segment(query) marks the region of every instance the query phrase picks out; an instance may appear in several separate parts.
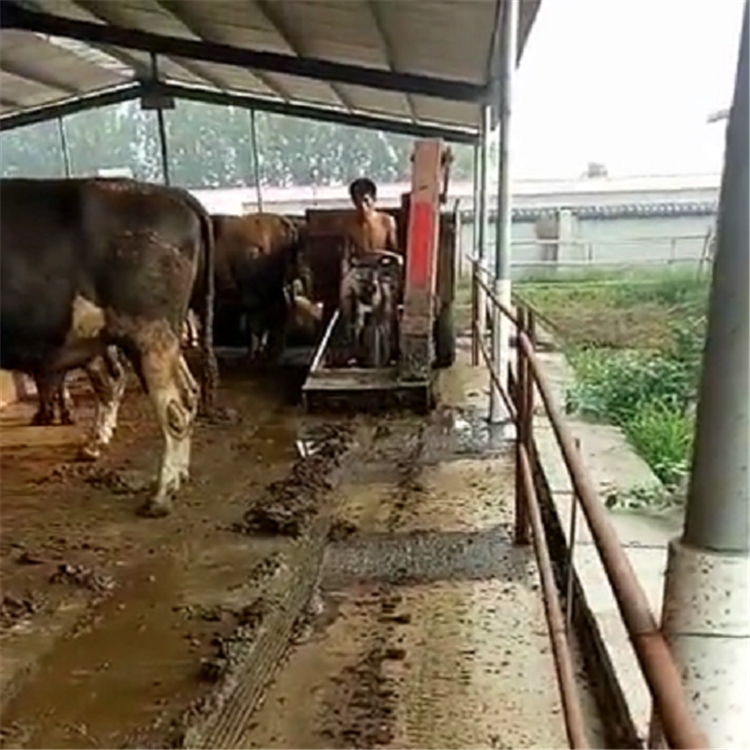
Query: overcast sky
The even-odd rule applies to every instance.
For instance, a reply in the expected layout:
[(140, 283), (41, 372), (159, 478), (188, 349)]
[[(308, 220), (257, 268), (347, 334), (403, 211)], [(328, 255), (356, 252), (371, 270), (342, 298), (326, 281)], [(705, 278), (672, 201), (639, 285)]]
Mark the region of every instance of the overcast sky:
[(743, 0), (543, 0), (515, 80), (513, 146), (514, 171), (519, 178), (578, 177), (590, 161), (604, 162), (611, 175), (684, 174), (720, 172), (722, 167), (725, 123), (706, 124), (707, 115), (730, 105), (738, 50)]

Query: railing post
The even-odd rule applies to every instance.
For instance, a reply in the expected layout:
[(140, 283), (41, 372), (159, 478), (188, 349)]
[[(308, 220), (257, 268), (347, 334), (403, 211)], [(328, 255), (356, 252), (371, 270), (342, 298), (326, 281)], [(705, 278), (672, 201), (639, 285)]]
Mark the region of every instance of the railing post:
[(478, 328), (479, 310), (479, 298), (478, 269), (479, 263), (475, 255), (471, 262), (471, 365), (475, 367), (479, 365), (479, 332)]
[[(526, 401), (524, 412), (526, 420), (525, 433), (525, 445), (528, 455), (532, 457), (533, 437), (534, 395), (535, 389), (534, 381), (528, 361), (528, 358), (524, 357), (524, 361), (526, 365), (526, 380), (525, 384), (526, 390)], [(532, 349), (536, 349), (537, 341), (535, 312), (530, 308), (526, 308), (526, 321), (525, 322), (527, 335), (532, 345)]]
[[(566, 592), (565, 601), (566, 605), (565, 622), (568, 633), (570, 633), (572, 628), (573, 608), (574, 557), (577, 534), (577, 514), (579, 498), (574, 487), (571, 494), (571, 506), (569, 520), (568, 553), (565, 569), (566, 573)], [(580, 452), (580, 440), (576, 437), (574, 441), (577, 451)]]
[[(516, 462), (515, 513), (514, 544), (519, 545), (528, 545), (530, 541), (529, 536), (529, 525), (527, 501), (524, 484), (521, 456), (521, 445), (528, 449), (526, 435), (528, 420), (525, 412), (528, 401), (527, 396), (530, 374), (526, 357), (523, 348), (520, 344), (521, 338), (525, 331), (526, 319), (526, 309), (519, 304), (516, 311), (518, 324), (516, 334), (517, 339), (516, 352), (516, 368), (515, 401), (517, 420), (515, 451)], [(530, 462), (534, 460), (528, 453)]]

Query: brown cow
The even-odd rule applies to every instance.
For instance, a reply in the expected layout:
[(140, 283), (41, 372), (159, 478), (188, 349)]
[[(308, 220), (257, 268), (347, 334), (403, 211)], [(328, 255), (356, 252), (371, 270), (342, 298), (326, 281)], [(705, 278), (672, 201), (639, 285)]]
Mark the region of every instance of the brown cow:
[[(116, 427), (117, 415), (117, 406), (125, 389), (125, 375), (119, 360), (116, 347), (109, 345), (101, 355), (82, 365), (96, 396), (96, 409), (91, 438), (81, 451), (83, 457), (93, 460), (99, 457), (102, 448), (108, 444)], [(55, 406), (59, 408), (61, 425), (71, 425), (75, 423), (72, 412), (73, 401), (65, 382), (67, 372), (63, 371), (50, 372), (38, 371), (32, 375), (35, 382), (38, 396), (38, 409), (32, 420), (31, 425), (53, 425), (55, 416)]]
[[(211, 407), (217, 375), (212, 347), (213, 285), (213, 234), (209, 217), (199, 202), (184, 190), (126, 180), (85, 179), (65, 180), (0, 179), (0, 367), (43, 377), (87, 365), (99, 356), (105, 363), (107, 347), (115, 345), (128, 356), (155, 408), (165, 441), (156, 494), (143, 509), (150, 515), (163, 515), (170, 510), (172, 496), (189, 475), (191, 437), (200, 391), (180, 351), (180, 331), (191, 301), (202, 317), (203, 370), (201, 374), (203, 406)], [(106, 394), (97, 393), (97, 419), (92, 456), (107, 442), (105, 426), (113, 425), (124, 388), (124, 377), (110, 373), (119, 384)], [(200, 268), (203, 274), (202, 284), (194, 284)]]
[[(280, 215), (262, 213), (240, 216), (212, 215), (216, 250), (216, 318), (219, 328), (237, 328), (241, 326), (241, 320), (245, 319), (245, 336), (251, 357), (267, 337), (265, 353), (272, 359), (283, 345), (284, 332), (289, 322), (301, 319), (309, 326), (316, 315), (305, 296), (310, 288), (309, 274), (302, 259), (303, 227)], [(302, 281), (302, 290), (291, 291), (291, 284), (296, 278)]]

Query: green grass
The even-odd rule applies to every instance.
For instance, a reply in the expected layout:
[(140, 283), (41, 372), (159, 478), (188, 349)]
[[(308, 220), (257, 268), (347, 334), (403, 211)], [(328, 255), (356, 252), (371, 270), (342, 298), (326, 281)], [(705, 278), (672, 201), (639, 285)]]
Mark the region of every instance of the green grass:
[(674, 268), (668, 272), (632, 274), (604, 282), (591, 273), (549, 282), (528, 282), (515, 285), (517, 295), (531, 303), (554, 328), (576, 373), (576, 383), (567, 394), (568, 410), (621, 427), (631, 443), (666, 486), (678, 485), (688, 471), (694, 431), (694, 411), (705, 333), (705, 319), (709, 287), (708, 278)]
[(671, 321), (693, 317), (705, 309), (708, 290), (707, 276), (698, 277), (695, 270), (675, 268), (670, 270), (647, 273), (643, 272), (632, 272), (616, 277), (601, 278), (597, 271), (562, 274), (554, 281), (517, 283), (514, 288), (517, 295), (531, 304), (568, 345), (586, 347), (626, 348), (658, 350), (669, 346)]

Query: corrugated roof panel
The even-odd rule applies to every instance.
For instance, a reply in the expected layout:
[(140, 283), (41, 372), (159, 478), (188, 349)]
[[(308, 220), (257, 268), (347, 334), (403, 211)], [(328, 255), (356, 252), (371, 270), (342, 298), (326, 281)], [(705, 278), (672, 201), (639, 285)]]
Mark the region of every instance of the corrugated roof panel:
[(341, 84), (340, 88), (346, 95), (357, 111), (372, 112), (381, 115), (388, 115), (410, 119), (411, 113), (407, 97), (399, 92), (381, 91), (365, 87)]
[[(208, 41), (248, 49), (323, 60), (374, 69), (485, 84), (499, 0), (295, 0), (155, 0), (19, 0), (26, 8), (77, 20), (114, 25), (172, 37)], [(158, 67), (161, 78), (303, 103), (320, 104), (366, 113), (370, 112), (402, 119), (416, 115), (417, 121), (477, 127), (479, 104), (458, 104), (350, 84), (324, 82), (302, 77), (159, 55)], [(78, 57), (122, 77), (134, 69), (139, 78), (149, 74), (151, 63), (149, 52), (78, 43)], [(527, 31), (540, 0), (522, 0), (520, 28)], [(101, 78), (93, 82), (71, 67), (83, 90), (101, 89)], [(9, 44), (7, 55), (27, 54)], [(3, 44), (8, 32), (2, 31)]]
[(459, 102), (454, 102), (423, 96), (413, 96), (412, 99), (417, 116), (422, 122), (449, 123), (471, 128), (479, 127), (479, 113), (477, 107), (471, 104)]
[(401, 68), (410, 72), (426, 74), (438, 77), (484, 83), (494, 29), (496, 10), (496, 3), (489, 0), (463, 0), (456, 2), (445, 0), (430, 0), (430, 2), (381, 2), (383, 20)]

